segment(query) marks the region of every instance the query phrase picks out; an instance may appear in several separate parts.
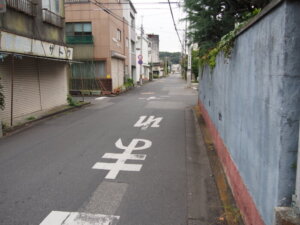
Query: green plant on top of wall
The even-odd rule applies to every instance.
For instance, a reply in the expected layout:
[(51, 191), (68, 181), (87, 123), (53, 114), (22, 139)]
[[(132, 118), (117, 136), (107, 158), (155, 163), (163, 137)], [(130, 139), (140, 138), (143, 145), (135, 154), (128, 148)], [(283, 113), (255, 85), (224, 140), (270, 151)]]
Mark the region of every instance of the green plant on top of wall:
[(216, 47), (210, 50), (200, 58), (199, 63), (201, 67), (202, 67), (208, 64), (211, 69), (214, 69), (216, 65), (216, 61), (217, 55), (221, 52), (225, 53), (224, 54), (225, 59), (229, 59), (231, 57), (232, 49), (233, 49), (235, 40), (239, 31), (248, 24), (249, 20), (255, 16), (259, 13), (260, 13), (261, 9), (254, 9), (253, 11), (246, 14), (245, 14), (244, 18), (244, 22), (238, 23), (235, 28), (235, 29), (231, 31), (222, 37), (220, 41), (217, 43)]

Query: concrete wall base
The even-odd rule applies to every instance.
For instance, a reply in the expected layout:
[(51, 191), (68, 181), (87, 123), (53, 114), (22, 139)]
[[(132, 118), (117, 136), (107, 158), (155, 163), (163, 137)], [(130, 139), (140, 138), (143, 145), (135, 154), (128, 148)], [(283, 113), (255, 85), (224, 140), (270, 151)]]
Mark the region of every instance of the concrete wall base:
[(212, 136), (213, 143), (215, 147), (216, 151), (224, 169), (226, 175), (234, 197), (237, 204), (239, 208), (243, 218), (246, 225), (265, 225), (259, 212), (257, 209), (255, 204), (241, 176), (240, 175), (238, 170), (234, 162), (231, 157), (229, 152), (222, 139), (210, 116), (203, 103), (199, 99), (198, 104), (200, 111), (209, 130)]
[(0, 121), (0, 138), (3, 137), (3, 130), (2, 125), (2, 121)]
[(288, 207), (277, 207), (275, 208), (276, 220), (276, 225), (300, 225), (300, 218), (299, 214), (297, 214), (294, 208)]

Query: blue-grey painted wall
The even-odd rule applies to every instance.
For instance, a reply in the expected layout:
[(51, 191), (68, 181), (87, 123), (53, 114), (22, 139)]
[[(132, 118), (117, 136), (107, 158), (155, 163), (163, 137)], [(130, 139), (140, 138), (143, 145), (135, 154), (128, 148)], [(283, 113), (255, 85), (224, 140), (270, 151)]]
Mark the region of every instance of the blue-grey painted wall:
[(200, 77), (199, 90), (199, 98), (205, 106), (218, 131), (230, 153), (266, 225), (272, 225), (274, 221), (274, 210), (275, 206), (290, 205), (291, 197), (295, 189), (295, 170), (292, 166), (296, 161), (298, 141), (300, 107), (300, 1), (284, 1), (244, 32), (237, 38), (231, 59), (226, 60), (221, 53), (217, 58), (217, 65), (212, 72), (207, 66)]

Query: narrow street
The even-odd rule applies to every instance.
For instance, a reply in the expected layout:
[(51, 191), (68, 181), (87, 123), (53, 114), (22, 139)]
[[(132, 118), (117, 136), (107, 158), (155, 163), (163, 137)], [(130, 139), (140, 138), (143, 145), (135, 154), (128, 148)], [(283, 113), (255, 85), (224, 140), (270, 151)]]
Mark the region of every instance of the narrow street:
[(221, 216), (220, 203), (201, 138), (196, 128), (192, 109), (197, 101), (197, 90), (188, 89), (178, 73), (167, 78), (156, 80), (116, 97), (90, 98), (91, 105), (77, 111), (57, 116), (40, 122), (29, 128), (0, 140), (0, 225), (35, 225), (82, 224), (159, 225), (181, 225), (190, 224), (217, 225), (217, 217)]

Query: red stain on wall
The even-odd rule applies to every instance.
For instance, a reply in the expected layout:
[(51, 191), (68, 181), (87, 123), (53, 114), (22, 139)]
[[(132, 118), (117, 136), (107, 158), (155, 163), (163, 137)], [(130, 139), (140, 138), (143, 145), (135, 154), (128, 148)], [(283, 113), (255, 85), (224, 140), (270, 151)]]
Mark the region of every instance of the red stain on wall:
[(234, 197), (244, 219), (246, 225), (265, 225), (255, 204), (246, 186), (243, 181), (242, 177), (240, 175), (236, 165), (231, 157), (229, 152), (226, 147), (215, 126), (203, 104), (199, 100), (198, 104), (203, 117), (210, 132), (218, 155), (228, 179), (229, 184), (231, 187)]

